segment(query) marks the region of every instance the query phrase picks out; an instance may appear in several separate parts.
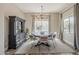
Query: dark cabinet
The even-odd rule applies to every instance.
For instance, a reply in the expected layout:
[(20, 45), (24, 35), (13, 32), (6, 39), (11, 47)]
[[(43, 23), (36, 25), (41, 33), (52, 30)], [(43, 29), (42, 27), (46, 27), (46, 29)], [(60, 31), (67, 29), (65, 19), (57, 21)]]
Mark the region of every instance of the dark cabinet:
[(24, 30), (25, 26), (24, 28), (25, 20), (22, 19), (18, 17), (14, 16), (9, 16), (9, 49), (15, 49), (23, 44), (23, 42), (27, 41), (26, 40)]

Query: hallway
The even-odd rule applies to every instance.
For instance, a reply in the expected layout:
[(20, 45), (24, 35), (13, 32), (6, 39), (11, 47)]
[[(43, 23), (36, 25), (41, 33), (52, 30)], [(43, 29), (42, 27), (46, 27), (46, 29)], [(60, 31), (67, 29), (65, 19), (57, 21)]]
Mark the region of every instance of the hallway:
[(20, 48), (18, 48), (15, 54), (32, 54), (36, 55), (43, 54), (49, 55), (52, 54), (50, 55), (55, 54), (72, 54), (76, 52), (72, 49), (72, 48), (65, 44), (60, 41), (59, 39), (55, 38), (55, 40), (54, 41), (50, 40), (48, 41), (50, 45), (50, 47), (45, 46), (43, 45), (35, 47), (34, 45), (38, 42), (37, 40), (33, 41), (28, 40), (28, 41), (23, 44)]

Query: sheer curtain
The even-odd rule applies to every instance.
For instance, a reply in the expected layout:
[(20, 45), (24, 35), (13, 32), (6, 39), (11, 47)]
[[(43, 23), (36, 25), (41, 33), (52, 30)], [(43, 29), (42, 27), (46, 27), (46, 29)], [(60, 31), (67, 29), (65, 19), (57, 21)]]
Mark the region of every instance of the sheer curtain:
[(32, 21), (33, 25), (32, 27), (33, 31), (31, 32), (38, 34), (48, 34), (49, 32), (49, 15), (41, 15), (43, 16), (39, 15), (33, 15), (33, 23)]

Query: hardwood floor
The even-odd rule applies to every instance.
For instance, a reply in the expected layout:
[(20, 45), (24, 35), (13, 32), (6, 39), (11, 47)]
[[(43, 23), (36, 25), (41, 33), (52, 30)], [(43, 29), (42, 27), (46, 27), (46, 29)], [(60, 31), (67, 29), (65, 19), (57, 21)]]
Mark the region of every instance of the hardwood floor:
[(65, 55), (69, 55), (76, 54), (74, 50), (70, 47), (59, 40), (60, 39), (55, 38), (55, 40), (54, 41), (50, 40), (48, 41), (50, 45), (50, 47), (44, 46), (46, 45), (42, 45), (35, 47), (36, 43), (37, 45), (38, 40), (29, 40), (25, 42), (22, 46), (17, 49), (15, 53), (17, 55), (21, 55), (19, 54), (24, 55), (57, 55), (55, 54), (59, 55), (63, 55), (61, 54)]

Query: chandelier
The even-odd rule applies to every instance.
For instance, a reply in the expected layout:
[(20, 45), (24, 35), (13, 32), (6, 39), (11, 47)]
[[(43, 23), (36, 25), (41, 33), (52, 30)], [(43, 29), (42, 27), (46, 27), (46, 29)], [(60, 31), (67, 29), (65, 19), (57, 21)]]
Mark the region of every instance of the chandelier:
[(40, 7), (40, 12), (35, 14), (33, 14), (34, 18), (35, 20), (35, 18), (38, 19), (42, 20), (46, 18), (47, 16), (48, 15), (43, 12), (44, 10), (44, 8), (42, 4)]
[(41, 5), (41, 10), (40, 17), (42, 21), (43, 18), (43, 5)]
[[(42, 21), (44, 17), (43, 16), (43, 5), (41, 5), (41, 11), (40, 15), (41, 23), (41, 29), (42, 27)], [(40, 34), (44, 34), (44, 32), (42, 30), (42, 28)]]

